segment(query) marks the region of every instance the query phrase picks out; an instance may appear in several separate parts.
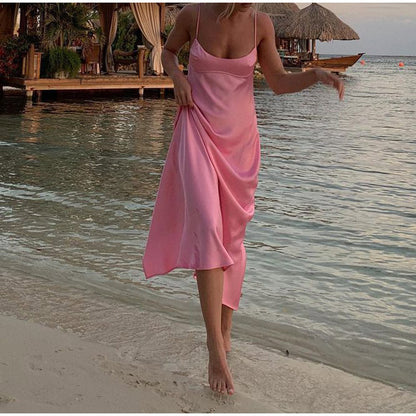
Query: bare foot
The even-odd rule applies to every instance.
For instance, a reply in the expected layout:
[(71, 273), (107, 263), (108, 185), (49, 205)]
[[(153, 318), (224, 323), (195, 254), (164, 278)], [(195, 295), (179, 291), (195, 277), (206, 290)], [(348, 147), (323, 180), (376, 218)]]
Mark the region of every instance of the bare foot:
[(208, 369), (208, 373), (209, 383), (212, 390), (224, 394), (228, 393), (230, 395), (234, 393), (234, 389), (232, 377), (226, 360), (226, 356), (225, 349), (223, 344), (208, 343), (209, 358)]

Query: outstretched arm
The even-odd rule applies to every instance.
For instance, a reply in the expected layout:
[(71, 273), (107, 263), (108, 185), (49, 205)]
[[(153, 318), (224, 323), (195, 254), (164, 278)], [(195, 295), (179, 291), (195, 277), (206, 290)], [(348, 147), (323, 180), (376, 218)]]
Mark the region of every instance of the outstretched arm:
[(293, 93), (300, 91), (314, 84), (319, 81), (327, 85), (334, 87), (338, 92), (340, 101), (344, 96), (344, 85), (341, 79), (337, 76), (327, 71), (316, 68), (298, 73), (289, 73), (285, 71), (275, 44), (275, 33), (272, 21), (267, 14), (258, 12), (259, 33), (262, 37), (258, 47), (258, 60), (269, 87), (277, 94)]

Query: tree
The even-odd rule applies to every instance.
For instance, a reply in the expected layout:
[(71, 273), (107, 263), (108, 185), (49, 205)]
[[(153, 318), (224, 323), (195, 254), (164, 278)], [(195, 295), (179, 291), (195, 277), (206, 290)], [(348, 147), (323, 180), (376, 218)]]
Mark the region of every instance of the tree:
[(40, 5), (44, 18), (44, 28), (43, 45), (45, 49), (49, 49), (55, 46), (70, 46), (73, 40), (85, 37), (90, 29), (88, 25), (89, 19), (89, 11), (86, 5), (81, 3), (45, 3)]

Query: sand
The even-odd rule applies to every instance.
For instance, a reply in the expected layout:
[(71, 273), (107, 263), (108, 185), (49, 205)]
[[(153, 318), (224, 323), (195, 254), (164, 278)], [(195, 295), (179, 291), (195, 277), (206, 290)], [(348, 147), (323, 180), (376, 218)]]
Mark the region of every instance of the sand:
[(74, 287), (53, 286), (49, 282), (17, 274), (0, 273), (1, 282), (0, 293), (0, 412), (249, 412), (281, 413), (286, 412), (316, 412), (373, 413), (404, 412), (411, 413), (416, 411), (416, 394), (375, 381), (356, 376), (335, 368), (270, 350), (236, 339), (229, 360), (236, 392), (233, 396), (224, 396), (209, 389), (206, 373), (207, 355), (203, 328), (187, 324), (163, 314), (150, 313), (137, 305), (124, 304), (113, 299), (96, 296)]

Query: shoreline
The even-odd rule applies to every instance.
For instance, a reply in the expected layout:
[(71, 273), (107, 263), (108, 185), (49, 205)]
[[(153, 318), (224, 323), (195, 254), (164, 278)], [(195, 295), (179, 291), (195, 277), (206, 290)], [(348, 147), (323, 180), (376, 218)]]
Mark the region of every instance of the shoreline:
[(50, 411), (61, 412), (262, 412), (372, 412), (416, 412), (416, 393), (350, 374), (335, 368), (296, 357), (289, 357), (237, 339), (233, 340), (229, 362), (237, 393), (229, 397), (211, 391), (207, 382), (205, 336), (202, 324), (197, 327), (174, 320), (165, 315), (147, 311), (139, 305), (128, 305), (103, 296), (91, 296), (91, 292), (69, 285), (53, 286), (50, 282), (40, 278), (35, 279), (16, 272), (1, 272), (2, 284), (0, 291), (0, 332), (7, 335), (0, 345), (2, 376), (0, 380), (0, 412)]

